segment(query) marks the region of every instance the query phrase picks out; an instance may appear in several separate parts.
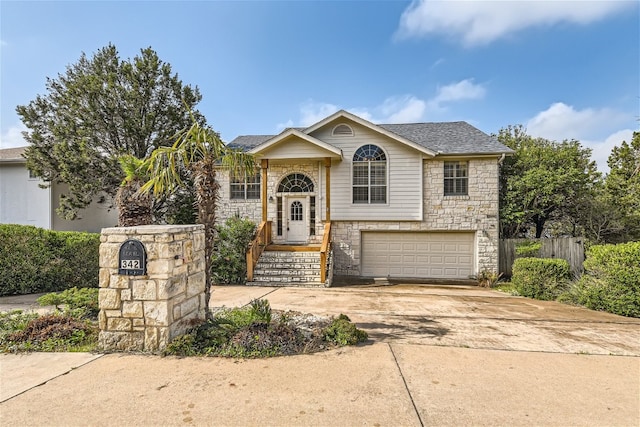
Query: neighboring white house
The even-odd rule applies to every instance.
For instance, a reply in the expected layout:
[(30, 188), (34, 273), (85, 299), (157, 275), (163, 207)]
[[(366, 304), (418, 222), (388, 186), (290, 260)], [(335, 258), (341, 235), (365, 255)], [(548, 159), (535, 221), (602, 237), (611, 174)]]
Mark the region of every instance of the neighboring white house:
[(484, 270), (498, 271), (498, 192), (500, 159), (513, 151), (493, 138), (465, 122), (376, 125), (346, 111), (340, 111), (307, 128), (289, 128), (277, 135), (240, 136), (229, 144), (257, 155), (261, 173), (253, 177), (234, 177), (223, 171), (219, 174), (221, 189), (218, 218), (222, 221), (236, 214), (257, 222), (272, 221), (272, 241), (277, 244), (318, 245), (321, 241), (325, 223), (331, 222), (334, 271), (337, 275), (368, 277), (452, 279), (467, 279)]
[(32, 175), (26, 166), (26, 160), (23, 156), (25, 147), (0, 149), (0, 223), (31, 225), (48, 229), (70, 231), (81, 231), (98, 232), (104, 227), (116, 226), (118, 221), (116, 209), (111, 207), (109, 201), (101, 203), (94, 202), (88, 207), (80, 212), (80, 219), (70, 221), (60, 218), (55, 211), (58, 205), (59, 198), (64, 188), (62, 184), (54, 184), (47, 188), (41, 188), (42, 180)]

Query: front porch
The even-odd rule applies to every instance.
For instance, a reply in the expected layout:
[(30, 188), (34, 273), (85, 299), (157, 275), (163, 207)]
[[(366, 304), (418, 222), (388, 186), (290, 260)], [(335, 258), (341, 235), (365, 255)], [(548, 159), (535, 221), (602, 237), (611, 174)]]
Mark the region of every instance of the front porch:
[(272, 221), (263, 221), (258, 227), (255, 238), (250, 244), (246, 254), (247, 268), (247, 285), (270, 286), (313, 286), (326, 287), (330, 286), (332, 278), (331, 235), (331, 222), (325, 223), (324, 231), (321, 244), (274, 244), (272, 238)]

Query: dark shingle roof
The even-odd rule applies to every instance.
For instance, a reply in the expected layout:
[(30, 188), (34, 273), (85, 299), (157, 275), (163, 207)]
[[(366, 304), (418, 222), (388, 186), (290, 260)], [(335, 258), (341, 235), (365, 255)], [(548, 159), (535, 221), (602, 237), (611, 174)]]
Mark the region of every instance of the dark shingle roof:
[(397, 124), (380, 124), (379, 126), (402, 137), (440, 154), (482, 154), (512, 152), (509, 148), (500, 143), (494, 138), (465, 122), (457, 122), (425, 123)]
[(243, 135), (237, 137), (227, 145), (231, 148), (241, 148), (247, 150), (249, 150), (263, 143), (269, 139), (270, 139), (275, 135)]
[[(439, 154), (488, 154), (511, 153), (512, 150), (500, 143), (494, 138), (465, 122), (459, 121), (457, 122), (425, 123), (395, 124), (381, 124), (377, 126), (424, 147)], [(265, 142), (275, 135), (244, 135), (236, 138), (229, 143), (229, 147), (249, 150)]]

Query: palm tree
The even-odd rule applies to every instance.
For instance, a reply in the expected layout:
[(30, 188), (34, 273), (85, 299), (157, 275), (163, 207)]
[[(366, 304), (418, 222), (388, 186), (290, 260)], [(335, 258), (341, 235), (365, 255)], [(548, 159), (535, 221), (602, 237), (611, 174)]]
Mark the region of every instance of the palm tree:
[(143, 225), (151, 224), (153, 220), (152, 210), (153, 202), (153, 198), (151, 194), (147, 193), (142, 193), (139, 191), (143, 184), (148, 178), (140, 167), (143, 161), (131, 155), (124, 155), (118, 159), (125, 176), (116, 194), (115, 201), (118, 208), (118, 226), (123, 227)]
[(185, 185), (180, 175), (185, 169), (193, 180), (196, 195), (197, 221), (205, 226), (205, 274), (206, 278), (205, 295), (205, 308), (208, 318), (210, 318), (209, 303), (212, 271), (211, 270), (215, 238), (216, 211), (219, 195), (219, 185), (215, 178), (218, 167), (228, 169), (237, 174), (255, 174), (256, 163), (253, 156), (239, 150), (231, 149), (224, 144), (217, 133), (207, 126), (199, 124), (192, 114), (193, 125), (178, 134), (175, 143), (170, 147), (158, 147), (141, 165), (142, 170), (151, 178), (142, 186), (141, 192), (153, 191), (154, 195), (168, 195)]

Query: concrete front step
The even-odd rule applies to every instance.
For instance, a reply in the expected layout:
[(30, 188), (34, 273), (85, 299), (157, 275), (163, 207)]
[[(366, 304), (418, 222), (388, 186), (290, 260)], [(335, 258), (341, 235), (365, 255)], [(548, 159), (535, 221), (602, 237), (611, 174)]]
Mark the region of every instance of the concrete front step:
[(320, 281), (320, 254), (316, 251), (275, 251), (271, 250), (263, 252), (255, 268), (253, 281), (246, 284), (248, 285), (271, 286), (325, 286)]

